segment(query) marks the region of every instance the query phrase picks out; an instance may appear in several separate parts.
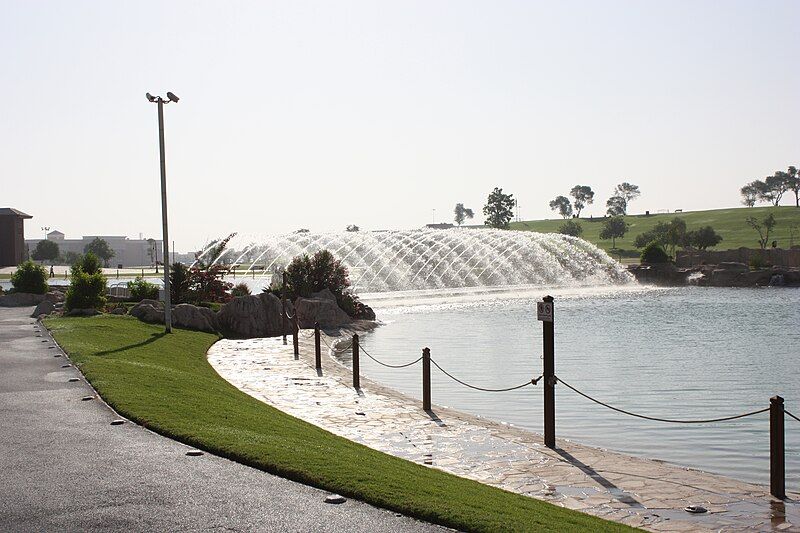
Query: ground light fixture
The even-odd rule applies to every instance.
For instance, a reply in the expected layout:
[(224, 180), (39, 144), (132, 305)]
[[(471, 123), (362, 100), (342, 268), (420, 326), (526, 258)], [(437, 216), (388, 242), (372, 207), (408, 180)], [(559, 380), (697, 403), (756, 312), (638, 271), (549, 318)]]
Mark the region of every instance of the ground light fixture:
[(145, 96), (149, 102), (158, 104), (158, 120), (161, 186), (163, 240), (162, 243), (163, 259), (164, 291), (164, 299), (165, 307), (164, 311), (165, 329), (166, 333), (171, 333), (172, 328), (171, 311), (170, 283), (169, 276), (170, 272), (169, 253), (168, 220), (165, 157), (164, 123), (163, 114), (163, 105), (170, 103), (176, 103), (180, 100), (173, 92), (166, 92), (167, 98), (165, 99), (160, 96), (154, 96), (148, 92)]

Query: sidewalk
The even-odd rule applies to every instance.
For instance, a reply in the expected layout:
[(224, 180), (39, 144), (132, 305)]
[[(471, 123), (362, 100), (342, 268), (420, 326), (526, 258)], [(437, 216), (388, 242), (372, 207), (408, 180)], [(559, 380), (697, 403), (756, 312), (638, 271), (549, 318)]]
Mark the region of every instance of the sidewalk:
[[(786, 503), (771, 498), (767, 488), (719, 476), (559, 440), (557, 451), (544, 447), (540, 436), (523, 430), (438, 407), (430, 414), (421, 409), (421, 403), (361, 377), (362, 391), (352, 389), (352, 372), (329, 357), (324, 357), (321, 376), (313, 367), (313, 340), (304, 329), (300, 336), (300, 359), (295, 361), (290, 340), (286, 347), (279, 338), (219, 341), (209, 350), (208, 359), (220, 375), (245, 392), (292, 415), (357, 442), (406, 459), (569, 508), (654, 531), (800, 531), (800, 495), (794, 492)], [(683, 510), (687, 505), (701, 505), (709, 511), (704, 514), (690, 514)]]
[(439, 531), (443, 529), (352, 500), (338, 506), (324, 503), (327, 493), (211, 455), (186, 456), (190, 448), (130, 423), (110, 425), (118, 417), (97, 396), (63, 354), (41, 326), (28, 317), (33, 308), (0, 308), (0, 473), (0, 531), (193, 531), (215, 529), (246, 531)]

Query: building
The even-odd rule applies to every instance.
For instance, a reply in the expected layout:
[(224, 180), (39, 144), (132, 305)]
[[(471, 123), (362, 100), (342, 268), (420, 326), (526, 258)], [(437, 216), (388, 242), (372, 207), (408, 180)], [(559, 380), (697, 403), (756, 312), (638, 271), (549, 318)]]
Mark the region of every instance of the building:
[[(96, 238), (104, 239), (115, 254), (109, 262), (109, 266), (128, 267), (137, 267), (154, 265), (157, 260), (160, 264), (163, 253), (162, 241), (153, 239), (130, 239), (125, 236), (106, 236), (98, 235), (84, 236), (79, 239), (66, 239), (62, 232), (55, 230), (47, 234), (47, 239), (57, 243), (62, 256), (68, 252), (83, 254), (86, 246)], [(41, 239), (32, 239), (24, 241), (29, 250), (33, 250)]]
[(15, 266), (19, 264), (27, 258), (24, 237), (24, 220), (33, 217), (13, 208), (0, 208), (0, 267)]

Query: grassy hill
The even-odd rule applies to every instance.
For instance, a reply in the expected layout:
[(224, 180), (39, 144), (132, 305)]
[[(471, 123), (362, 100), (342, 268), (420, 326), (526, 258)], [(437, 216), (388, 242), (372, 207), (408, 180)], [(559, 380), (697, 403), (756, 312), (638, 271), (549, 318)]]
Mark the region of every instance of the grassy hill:
[[(677, 216), (685, 220), (688, 230), (696, 229), (710, 224), (724, 239), (715, 249), (735, 249), (741, 247), (758, 247), (758, 234), (744, 222), (750, 215), (762, 220), (769, 213), (773, 213), (778, 223), (770, 236), (770, 240), (777, 240), (779, 247), (788, 248), (791, 244), (800, 245), (800, 208), (788, 206), (772, 207), (737, 208), (665, 214), (637, 215), (626, 216), (625, 219), (630, 225), (628, 232), (623, 239), (616, 239), (617, 248), (622, 250), (622, 256), (638, 256), (639, 251), (633, 247), (633, 241), (637, 235), (651, 229), (659, 222), (668, 222)], [(607, 251), (611, 250), (611, 240), (604, 241), (599, 238), (603, 218), (581, 218), (579, 221), (583, 229), (583, 238)], [(558, 232), (559, 227), (565, 222), (561, 218), (544, 220), (515, 222), (511, 224), (511, 229), (544, 232)], [(791, 242), (790, 229), (795, 226), (794, 243)]]

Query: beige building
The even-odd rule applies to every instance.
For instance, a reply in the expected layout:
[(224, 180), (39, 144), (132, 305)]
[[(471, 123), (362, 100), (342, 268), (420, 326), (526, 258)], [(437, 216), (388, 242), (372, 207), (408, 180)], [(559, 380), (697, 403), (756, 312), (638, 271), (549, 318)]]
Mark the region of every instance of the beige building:
[[(154, 265), (156, 261), (161, 262), (162, 254), (162, 241), (154, 239), (130, 239), (125, 236), (84, 236), (79, 239), (66, 239), (64, 233), (54, 230), (47, 234), (47, 240), (57, 243), (62, 257), (67, 251), (82, 255), (86, 246), (96, 238), (104, 239), (115, 254), (109, 262), (109, 266), (137, 267)], [(29, 239), (24, 242), (28, 248), (29, 252), (33, 252), (40, 239)]]

